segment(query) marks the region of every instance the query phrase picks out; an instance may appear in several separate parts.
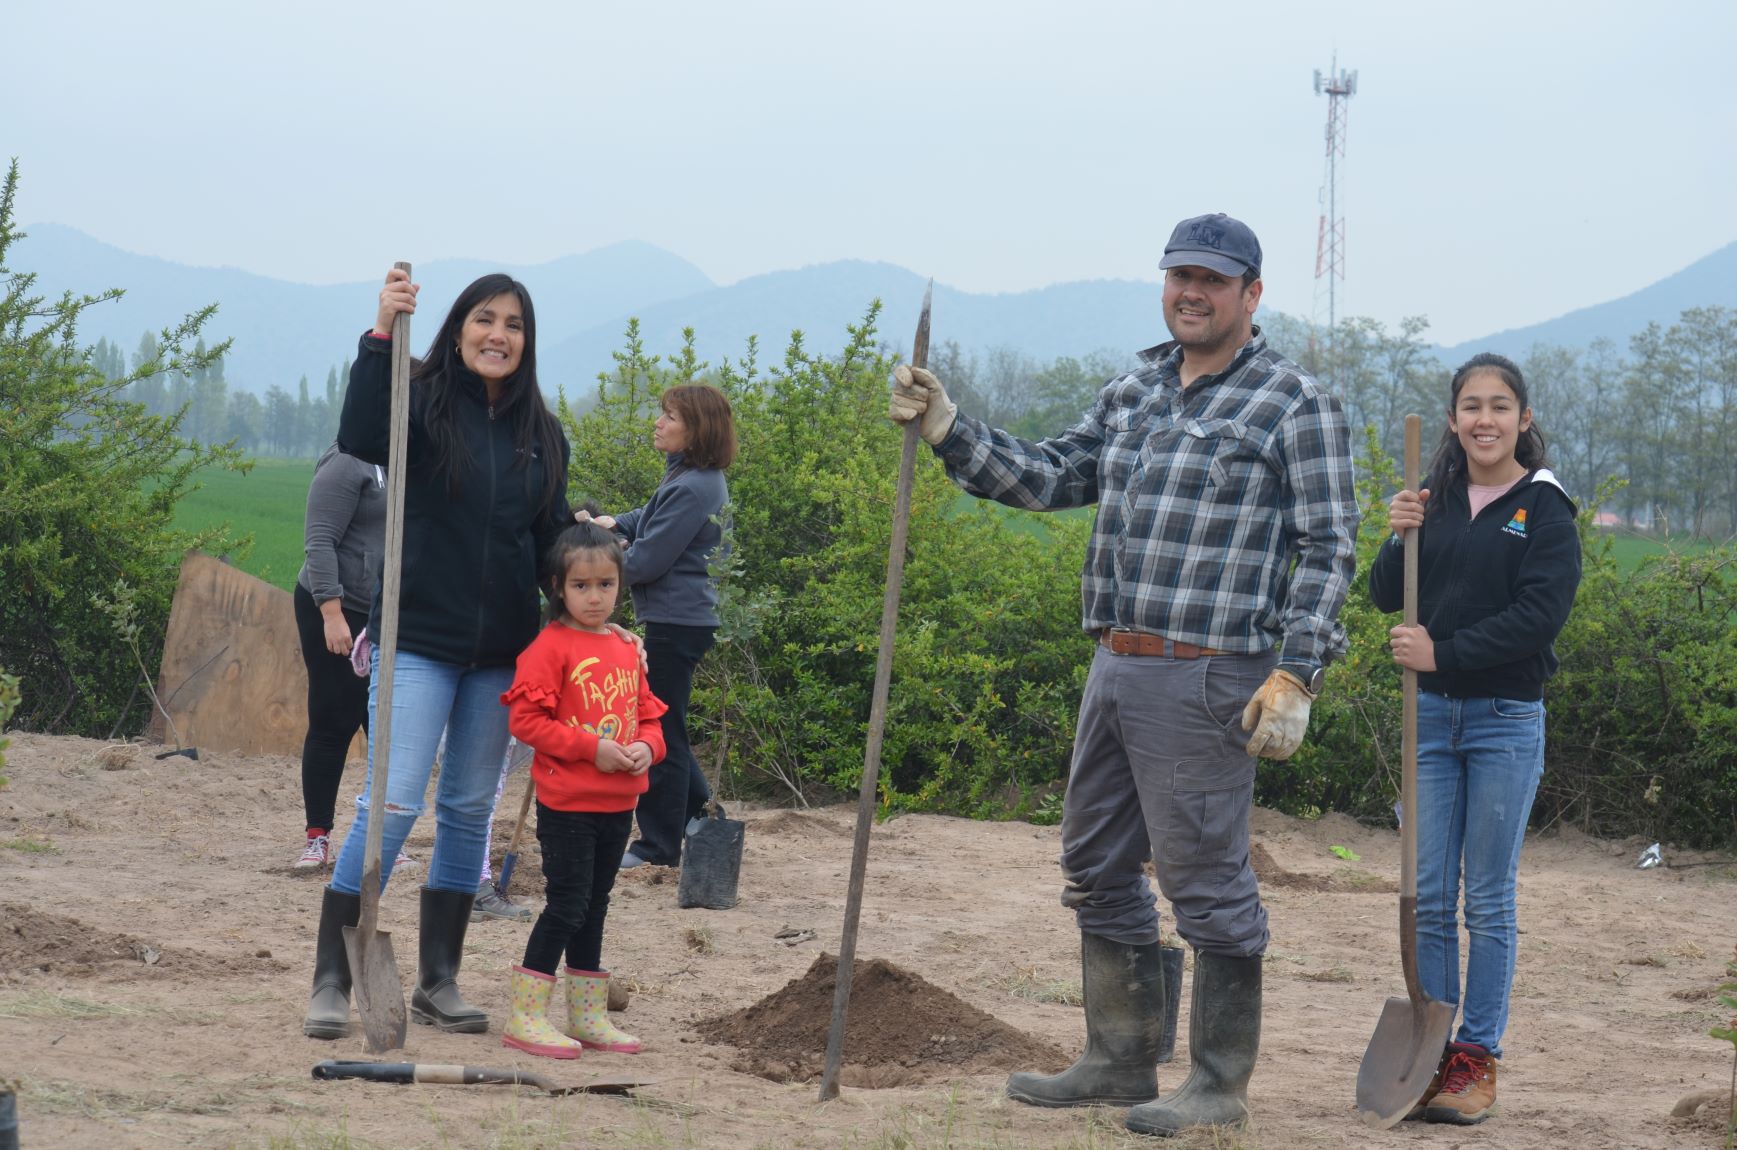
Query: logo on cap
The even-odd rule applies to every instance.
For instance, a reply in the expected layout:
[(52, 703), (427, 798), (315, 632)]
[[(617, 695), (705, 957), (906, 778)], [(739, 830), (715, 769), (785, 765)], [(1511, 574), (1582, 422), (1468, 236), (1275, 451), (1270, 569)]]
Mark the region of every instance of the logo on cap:
[(1199, 243), (1209, 248), (1215, 249), (1219, 248), (1225, 238), (1225, 228), (1205, 223), (1197, 223), (1189, 230), (1184, 242)]

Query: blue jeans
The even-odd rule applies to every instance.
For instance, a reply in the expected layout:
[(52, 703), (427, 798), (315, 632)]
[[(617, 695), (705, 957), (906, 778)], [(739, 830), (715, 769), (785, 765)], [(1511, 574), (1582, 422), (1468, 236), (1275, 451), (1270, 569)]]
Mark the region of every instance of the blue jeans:
[(1487, 698), (1456, 699), (1420, 690), (1418, 702), (1418, 971), (1423, 991), (1438, 1001), (1460, 1006), (1458, 907), (1463, 866), (1465, 928), (1470, 941), (1459, 1042), (1477, 1044), (1499, 1058), (1517, 952), (1516, 879), (1524, 834), (1543, 767), (1545, 709), (1542, 702)]
[[(474, 894), (487, 845), (487, 833), (508, 740), (508, 711), (498, 700), (514, 678), (512, 666), (472, 669), (399, 650), (397, 654), (392, 705), (391, 748), (382, 839), (382, 880), (389, 878), (396, 856), (425, 806), (425, 798), (443, 730), (446, 744), (435, 794), (436, 835), (427, 878), (428, 887)], [(335, 891), (359, 894), (366, 846), (366, 823), (372, 794), (379, 660), (376, 648), (369, 690), (369, 767), (365, 789), (357, 801), (359, 812), (340, 850), (330, 885)]]

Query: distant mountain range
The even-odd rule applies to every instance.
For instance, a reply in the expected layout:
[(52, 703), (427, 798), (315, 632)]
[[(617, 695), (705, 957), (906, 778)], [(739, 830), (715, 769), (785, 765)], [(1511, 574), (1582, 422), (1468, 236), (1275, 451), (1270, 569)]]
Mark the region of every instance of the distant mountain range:
[[(843, 346), (846, 324), (859, 322), (873, 298), (883, 300), (880, 336), (897, 347), (908, 342), (923, 292), (924, 278), (894, 265), (846, 260), (755, 276), (719, 287), (688, 261), (653, 245), (630, 241), (532, 266), (495, 265), (469, 260), (434, 261), (415, 269), (423, 290), (415, 343), (419, 352), (458, 290), (484, 271), (505, 270), (529, 286), (537, 308), (540, 377), (547, 391), (563, 386), (575, 400), (590, 397), (598, 373), (609, 369), (630, 316), (638, 317), (648, 350), (668, 354), (680, 347), (682, 327), (693, 326), (702, 360), (741, 359), (749, 335), (758, 335), (762, 364), (780, 361), (792, 330), (802, 330), (810, 350), (825, 355)], [(221, 305), (206, 331), (206, 340), (235, 339), (225, 370), (231, 387), (263, 392), (274, 384), (293, 391), (301, 375), (319, 389), (328, 369), (350, 356), (371, 315), (378, 281), (317, 286), (288, 283), (232, 269), (197, 268), (122, 251), (66, 226), (39, 223), (12, 249), (10, 267), (39, 274), (37, 290), (46, 296), (123, 287), (124, 299), (87, 312), (79, 334), (86, 343), (105, 337), (131, 356), (144, 330), (156, 331), (209, 303)], [(1021, 293), (979, 294), (935, 286), (936, 338), (955, 341), (969, 353), (1003, 346), (1044, 361), (1106, 349), (1129, 352), (1163, 338), (1156, 283), (1122, 280), (1079, 281)], [(1651, 321), (1669, 325), (1689, 306), (1737, 306), (1737, 242), (1631, 295), (1521, 329), (1500, 332), (1441, 351), (1446, 361), (1483, 348), (1522, 355), (1535, 342), (1580, 346), (1602, 335), (1622, 345)]]
[(1514, 356), (1522, 355), (1536, 343), (1580, 348), (1603, 336), (1625, 351), (1630, 337), (1642, 331), (1651, 321), (1667, 327), (1678, 321), (1683, 311), (1694, 307), (1717, 306), (1737, 308), (1737, 241), (1709, 254), (1683, 270), (1631, 294), (1612, 301), (1572, 311), (1557, 318), (1523, 328), (1502, 331), (1444, 349), (1441, 354), (1449, 363), (1458, 363), (1475, 352), (1487, 350)]

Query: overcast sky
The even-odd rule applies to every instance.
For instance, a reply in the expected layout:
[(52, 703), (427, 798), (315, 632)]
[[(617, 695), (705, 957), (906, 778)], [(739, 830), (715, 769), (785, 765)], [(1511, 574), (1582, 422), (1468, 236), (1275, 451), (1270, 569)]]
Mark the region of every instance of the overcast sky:
[(1016, 291), (1079, 278), (1156, 279), (1156, 261), (1177, 219), (1222, 210), (1248, 221), (1266, 247), (1266, 303), (1304, 317), (1312, 311), (1327, 99), (1312, 93), (1312, 73), (1333, 61), (1358, 72), (1339, 190), (1349, 238), (1338, 314), (1428, 315), (1434, 338), (1449, 344), (1627, 294), (1737, 239), (1737, 3), (1732, 0), (1155, 3), (904, 0), (661, 0), (645, 3), (335, 2), (58, 2), (9, 4), (0, 25), (0, 155), (22, 162), (17, 220), (61, 222), (133, 252), (314, 283), (371, 278), (397, 258), (473, 257), (529, 264), (635, 237), (679, 253), (719, 282), (844, 257), (893, 262), (968, 291)]

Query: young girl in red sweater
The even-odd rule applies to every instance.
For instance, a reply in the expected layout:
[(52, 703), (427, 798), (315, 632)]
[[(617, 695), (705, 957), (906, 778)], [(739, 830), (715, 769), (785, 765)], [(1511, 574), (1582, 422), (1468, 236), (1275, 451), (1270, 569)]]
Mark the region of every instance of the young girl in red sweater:
[[(607, 975), (601, 964), (602, 934), (609, 898), (627, 842), (638, 797), (647, 789), (649, 768), (666, 753), (659, 718), (668, 708), (648, 688), (635, 647), (606, 628), (622, 584), (624, 554), (617, 537), (595, 523), (581, 522), (565, 529), (550, 550), (545, 588), (553, 619), (518, 658), (514, 683), (501, 699), (509, 708), (510, 733), (533, 748), (537, 819), (547, 903), (532, 930), (521, 965), (512, 970), (512, 1012), (502, 1044), (546, 1057), (578, 1058), (582, 1047), (637, 1054), (639, 1039), (616, 1028), (607, 1017)], [(567, 986), (553, 1023), (548, 1016), (557, 965), (565, 952)]]

